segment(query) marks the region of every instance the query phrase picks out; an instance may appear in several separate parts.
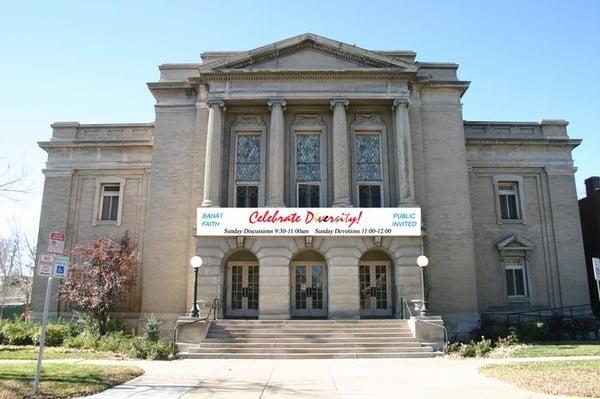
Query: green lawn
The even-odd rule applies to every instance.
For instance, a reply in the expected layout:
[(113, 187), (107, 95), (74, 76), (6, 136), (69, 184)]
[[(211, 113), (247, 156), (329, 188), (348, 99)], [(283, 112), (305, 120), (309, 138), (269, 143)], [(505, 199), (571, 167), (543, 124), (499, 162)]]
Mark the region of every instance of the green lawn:
[(566, 361), (534, 362), (489, 365), (480, 368), (480, 372), (490, 377), (496, 378), (528, 390), (550, 394), (591, 397), (600, 397), (600, 360), (564, 360)]
[[(99, 352), (91, 350), (81, 349), (71, 349), (59, 347), (46, 347), (44, 351), (44, 359), (65, 359), (69, 358), (86, 359), (120, 359), (124, 357), (110, 352)], [(33, 346), (0, 345), (0, 359), (25, 360), (36, 360), (37, 358), (38, 349)]]
[[(118, 384), (125, 382), (142, 374), (143, 370), (137, 367), (131, 367), (108, 365), (79, 365), (54, 363), (44, 365), (41, 379), (40, 388), (43, 398), (83, 396), (99, 392)], [(31, 395), (32, 386), (35, 372), (35, 362), (30, 363), (10, 364), (0, 364), (0, 399), (21, 398)]]
[(595, 344), (536, 344), (519, 348), (512, 352), (512, 357), (528, 357), (573, 356), (585, 356), (600, 355), (600, 343)]

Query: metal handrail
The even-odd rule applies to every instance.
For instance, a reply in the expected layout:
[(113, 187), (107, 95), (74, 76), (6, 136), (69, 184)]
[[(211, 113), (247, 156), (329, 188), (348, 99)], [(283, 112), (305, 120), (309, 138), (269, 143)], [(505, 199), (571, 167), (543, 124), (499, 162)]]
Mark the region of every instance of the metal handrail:
[(563, 310), (568, 309), (571, 315), (574, 309), (585, 308), (591, 308), (591, 304), (579, 304), (577, 305), (570, 305), (559, 307), (551, 307), (535, 309), (531, 309), (519, 311), (499, 312), (483, 312), (482, 315), (500, 315), (504, 316), (509, 315), (525, 315), (529, 314), (534, 315), (539, 315), (543, 312), (553, 312), (559, 310), (561, 315), (564, 314)]
[[(422, 322), (442, 329), (444, 333), (444, 338), (443, 351), (445, 355), (447, 352), (447, 346), (449, 341), (448, 336), (448, 332), (446, 327), (442, 325), (426, 320), (416, 319), (415, 322)], [(410, 318), (414, 317), (410, 308), (407, 301), (402, 297), (401, 298), (401, 303), (403, 306), (403, 310), (405, 307), (408, 312)], [(402, 312), (403, 318), (404, 316), (404, 312)]]
[(172, 351), (174, 357), (177, 353), (177, 344), (176, 346), (177, 338), (177, 332), (180, 327), (186, 326), (197, 323), (201, 321), (205, 321), (209, 320), (212, 311), (213, 315), (213, 320), (217, 320), (217, 316), (219, 304), (219, 298), (215, 297), (212, 302), (207, 314), (205, 317), (201, 317), (197, 319), (190, 322), (185, 323), (176, 325), (173, 332)]

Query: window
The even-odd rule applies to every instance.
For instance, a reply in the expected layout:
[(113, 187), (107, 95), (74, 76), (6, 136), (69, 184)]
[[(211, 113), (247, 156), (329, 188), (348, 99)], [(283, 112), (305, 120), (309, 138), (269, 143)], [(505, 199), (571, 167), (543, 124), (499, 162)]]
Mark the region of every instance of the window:
[(300, 133), (296, 135), (296, 167), (297, 197), (298, 207), (319, 207), (320, 203), (321, 169), (321, 137), (319, 133)]
[(356, 136), (356, 161), (357, 159), (356, 171), (358, 186), (359, 207), (382, 207), (382, 167), (381, 144), (381, 137), (379, 133), (358, 133)]
[(117, 222), (118, 218), (119, 204), (120, 188), (120, 184), (102, 184), (101, 189), (101, 207), (99, 221), (112, 221)]
[(501, 220), (517, 220), (521, 219), (520, 204), (518, 190), (518, 182), (510, 182), (500, 181), (498, 184), (498, 191)]
[(254, 133), (239, 133), (236, 137), (236, 153), (235, 176), (235, 207), (258, 207), (258, 195), (260, 182), (261, 166), (261, 138), (260, 134)]
[(525, 269), (525, 257), (508, 257), (504, 259), (504, 264), (506, 276), (507, 292), (508, 297), (524, 297), (528, 296), (527, 283), (527, 277)]

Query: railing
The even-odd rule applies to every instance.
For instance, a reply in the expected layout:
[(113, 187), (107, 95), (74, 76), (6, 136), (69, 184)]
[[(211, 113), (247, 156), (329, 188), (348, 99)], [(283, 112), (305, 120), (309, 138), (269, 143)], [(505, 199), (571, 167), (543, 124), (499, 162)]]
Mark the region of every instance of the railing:
[(518, 325), (526, 323), (559, 317), (562, 319), (574, 320), (591, 319), (596, 318), (591, 311), (591, 305), (585, 304), (583, 305), (574, 305), (559, 307), (542, 308), (508, 312), (485, 312), (481, 314), (481, 319), (482, 325), (487, 324), (491, 325), (503, 323), (507, 328), (515, 324)]
[[(449, 340), (448, 337), (448, 332), (446, 327), (442, 325), (432, 322), (428, 320), (416, 319), (414, 323), (420, 322), (440, 328), (443, 330), (444, 337), (443, 350), (444, 353), (447, 353), (447, 348)], [(402, 296), (401, 299), (401, 316), (403, 319), (407, 319), (406, 314), (408, 314), (408, 319), (414, 317), (409, 304)], [(419, 303), (421, 304), (420, 307), (421, 309), (423, 305), (421, 300), (414, 300), (410, 302), (412, 302), (416, 310)]]
[(213, 320), (216, 320), (218, 316), (219, 304), (219, 298), (214, 298), (208, 311), (205, 317), (201, 317), (192, 321), (185, 323), (181, 324), (177, 324), (174, 329), (173, 334), (172, 348), (173, 356), (175, 356), (177, 352), (177, 332), (180, 327), (186, 326), (197, 323), (201, 321), (206, 321), (210, 319), (211, 313), (213, 314)]

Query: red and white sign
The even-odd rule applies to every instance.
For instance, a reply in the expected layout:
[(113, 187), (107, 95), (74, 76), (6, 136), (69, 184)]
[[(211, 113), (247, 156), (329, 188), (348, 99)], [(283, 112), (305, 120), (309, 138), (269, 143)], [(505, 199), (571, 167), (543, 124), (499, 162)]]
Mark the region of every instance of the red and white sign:
[(54, 256), (45, 254), (41, 254), (39, 259), (38, 266), (38, 275), (44, 277), (51, 277), (54, 271)]
[(48, 253), (51, 254), (61, 255), (63, 253), (65, 244), (66, 237), (65, 234), (58, 232), (51, 232), (49, 237), (48, 248)]
[(415, 208), (197, 208), (197, 221), (196, 236), (203, 236), (421, 236), (421, 208)]

